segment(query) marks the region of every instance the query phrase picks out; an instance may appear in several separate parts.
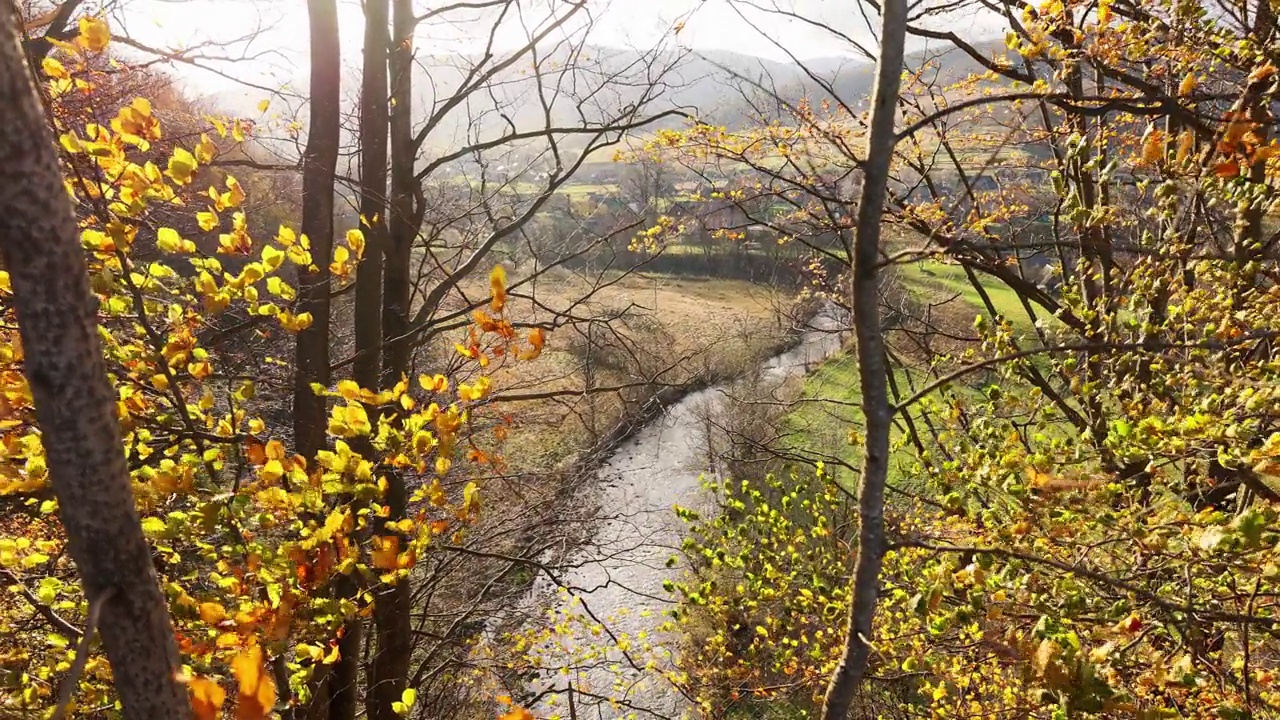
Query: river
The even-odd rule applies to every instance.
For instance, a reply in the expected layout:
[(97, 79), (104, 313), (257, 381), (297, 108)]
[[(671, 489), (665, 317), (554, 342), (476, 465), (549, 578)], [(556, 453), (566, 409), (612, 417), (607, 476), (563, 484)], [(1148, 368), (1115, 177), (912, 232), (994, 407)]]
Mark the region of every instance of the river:
[[(674, 600), (663, 584), (678, 577), (680, 566), (667, 566), (682, 542), (685, 525), (672, 509), (677, 506), (705, 511), (709, 499), (701, 481), (708, 466), (701, 411), (723, 400), (728, 386), (722, 384), (687, 395), (623, 444), (601, 465), (584, 501), (600, 507), (602, 519), (595, 525), (594, 536), (555, 583), (543, 577), (530, 593), (549, 613), (554, 632), (536, 648), (540, 670), (530, 685), (530, 692), (543, 697), (532, 710), (538, 718), (674, 718), (682, 716), (689, 703), (666, 678), (679, 640), (660, 631)], [(816, 315), (793, 348), (765, 362), (760, 369), (761, 378), (772, 385), (807, 374), (820, 362), (840, 351), (844, 326), (831, 305)]]

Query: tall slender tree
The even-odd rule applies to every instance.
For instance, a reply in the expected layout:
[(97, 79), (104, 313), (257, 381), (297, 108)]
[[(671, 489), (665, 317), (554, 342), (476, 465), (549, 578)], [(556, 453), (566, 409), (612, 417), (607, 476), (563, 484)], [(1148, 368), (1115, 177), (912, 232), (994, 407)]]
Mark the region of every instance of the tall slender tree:
[[(382, 307), (382, 329), (385, 346), (382, 361), (382, 380), (385, 387), (393, 387), (409, 369), (412, 347), (407, 336), (412, 293), (411, 254), (421, 221), (421, 210), (414, 198), (417, 187), (414, 171), (416, 154), (412, 136), (412, 82), (415, 20), (412, 0), (394, 0), (392, 7), (392, 46), (389, 59), (391, 86), (390, 140), (391, 150), (391, 190), (387, 224), (389, 235), (385, 248), (385, 282)], [(411, 614), (411, 589), (406, 579), (382, 589), (375, 606), (376, 653), (371, 670), (370, 720), (394, 720), (397, 716), (394, 707), (406, 689), (412, 651)], [(384, 500), (388, 511), (387, 522), (396, 522), (406, 517), (408, 496), (405, 479), (400, 472), (389, 472)]]
[(849, 254), (853, 259), (852, 301), (863, 412), (866, 431), (859, 499), (859, 538), (843, 655), (833, 674), (823, 705), (822, 720), (843, 720), (848, 717), (853, 698), (867, 668), (886, 540), (884, 526), (885, 485), (887, 481), (892, 417), (888, 389), (887, 351), (880, 319), (879, 272), (881, 225), (885, 198), (896, 142), (895, 127), (903, 61), (907, 15), (907, 0), (887, 0), (882, 5), (881, 46), (876, 73), (862, 191), (857, 211), (856, 238)]
[[(340, 50), (336, 0), (307, 0), (310, 35), (310, 119), (303, 163), (302, 232), (309, 241), (313, 268), (300, 274), (298, 312), (311, 315), (311, 324), (298, 334), (296, 345), (293, 418), (296, 449), (303, 457), (314, 458), (326, 445), (326, 400), (315, 392), (312, 385), (329, 386), (330, 372), (331, 289), (329, 264), (333, 246), (334, 187), (340, 138)], [(344, 632), (343, 656), (327, 676), (326, 696), (330, 719), (350, 720), (356, 716), (358, 676), (357, 653), (348, 652), (354, 643), (358, 648), (359, 637)]]
[(386, 220), (388, 127), (388, 60), (389, 0), (368, 0), (364, 3), (365, 19), (360, 115), (360, 213), (366, 239), (366, 254), (358, 271), (355, 294), (355, 335), (356, 355), (353, 366), (353, 378), (363, 387), (374, 388), (379, 381), (382, 335), (383, 258), (385, 253), (387, 224)]
[(187, 695), (177, 678), (180, 662), (166, 605), (158, 583), (136, 509), (116, 415), (116, 396), (108, 380), (96, 318), (97, 302), (92, 294), (76, 224), (54, 151), (53, 140), (19, 46), (13, 3), (0, 5), (0, 107), (5, 108), (0, 130), (0, 173), (5, 191), (0, 194), (0, 255), (10, 275), (25, 357), (25, 371), (34, 401), (60, 517), (91, 608), (86, 636), (92, 635), (94, 618), (103, 639), (126, 719), (181, 718), (191, 715)]

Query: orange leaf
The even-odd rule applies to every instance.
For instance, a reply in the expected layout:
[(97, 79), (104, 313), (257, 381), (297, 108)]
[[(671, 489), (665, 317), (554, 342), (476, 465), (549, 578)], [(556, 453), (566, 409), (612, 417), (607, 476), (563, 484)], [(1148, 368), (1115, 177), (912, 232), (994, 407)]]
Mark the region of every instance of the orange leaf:
[(528, 340), (533, 349), (521, 351), (519, 354), (520, 359), (527, 360), (532, 360), (537, 358), (541, 353), (545, 344), (545, 334), (542, 328), (536, 328), (531, 331)]
[(1185, 161), (1193, 149), (1195, 139), (1193, 134), (1189, 131), (1183, 131), (1179, 137), (1176, 159), (1180, 163)]
[(1230, 178), (1238, 176), (1240, 170), (1238, 162), (1234, 160), (1228, 160), (1215, 165), (1213, 171), (1219, 177), (1226, 178)]
[(395, 570), (397, 566), (397, 558), (399, 554), (399, 536), (394, 536), (374, 537), (373, 544), (374, 548), (371, 554), (372, 558), (372, 565), (376, 568), (383, 570)]
[(491, 295), (492, 293), (491, 306), (494, 312), (501, 312), (505, 306), (507, 299), (507, 277), (504, 268), (500, 265), (493, 268), (490, 275)]
[(265, 464), (267, 460), (265, 449), (262, 443), (251, 440), (246, 443), (246, 457), (250, 463), (256, 466), (260, 466)]
[(1277, 70), (1276, 66), (1269, 62), (1264, 65), (1254, 69), (1249, 75), (1247, 79), (1249, 83), (1266, 80), (1276, 74)]
[(284, 445), (278, 440), (272, 439), (267, 444), (265, 448), (265, 455), (268, 459), (284, 461), (286, 455), (286, 451)]
[(534, 717), (532, 713), (526, 709), (522, 708), (515, 708), (510, 711), (500, 716), (500, 720), (534, 720)]
[(269, 715), (276, 702), (276, 690), (274, 681), (265, 670), (263, 653), (260, 646), (253, 645), (236, 656), (231, 663), (233, 673), (239, 685), (237, 713), (237, 720), (263, 720)]
[(1197, 83), (1197, 79), (1194, 73), (1188, 73), (1182, 80), (1179, 85), (1178, 92), (1180, 96), (1189, 96), (1194, 90)]
[(188, 686), (193, 715), (198, 720), (217, 720), (221, 713), (221, 707), (225, 703), (226, 695), (225, 691), (221, 685), (215, 681), (200, 677), (191, 677), (184, 680)]
[(1157, 162), (1163, 158), (1165, 153), (1165, 136), (1163, 131), (1149, 127), (1143, 138), (1142, 151), (1142, 158), (1145, 162), (1152, 163)]
[(476, 324), (480, 326), (481, 330), (485, 332), (495, 332), (498, 328), (498, 323), (490, 316), (482, 310), (476, 310), (473, 315)]

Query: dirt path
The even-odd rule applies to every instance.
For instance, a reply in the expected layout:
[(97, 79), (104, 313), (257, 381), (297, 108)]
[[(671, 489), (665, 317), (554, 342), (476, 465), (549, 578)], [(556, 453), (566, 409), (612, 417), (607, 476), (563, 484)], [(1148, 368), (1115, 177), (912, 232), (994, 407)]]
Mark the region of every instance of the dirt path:
[[(579, 557), (577, 567), (559, 579), (572, 590), (557, 589), (542, 580), (532, 593), (549, 601), (555, 633), (538, 649), (542, 671), (529, 690), (546, 696), (534, 710), (539, 718), (567, 718), (680, 717), (688, 703), (666, 678), (677, 639), (660, 632), (672, 602), (663, 585), (680, 571), (667, 565), (682, 541), (684, 524), (672, 510), (676, 506), (702, 510), (709, 502), (700, 480), (707, 464), (696, 409), (723, 397), (725, 387), (718, 386), (688, 395), (619, 448), (598, 471), (594, 500), (608, 519), (599, 524), (588, 554)], [(805, 374), (840, 349), (839, 324), (832, 307), (816, 316), (796, 347), (766, 362), (760, 370), (765, 380), (779, 383)]]

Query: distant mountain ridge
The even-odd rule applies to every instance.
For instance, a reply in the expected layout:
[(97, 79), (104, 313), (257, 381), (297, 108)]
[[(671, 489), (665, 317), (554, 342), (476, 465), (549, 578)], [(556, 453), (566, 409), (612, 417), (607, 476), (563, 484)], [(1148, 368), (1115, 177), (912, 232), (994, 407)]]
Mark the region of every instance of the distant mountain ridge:
[[(756, 114), (751, 107), (769, 108), (768, 95), (775, 94), (791, 104), (805, 96), (815, 103), (837, 97), (855, 109), (867, 101), (873, 80), (874, 63), (859, 57), (827, 57), (793, 64), (725, 50), (663, 51), (649, 55), (635, 50), (591, 45), (574, 57), (563, 51), (542, 55), (543, 76), (534, 73), (526, 58), (492, 77), (489, 90), (450, 111), (430, 136), (428, 147), (455, 147), (467, 137), (485, 136), (514, 129), (541, 128), (548, 113), (538, 93), (539, 84), (591, 89), (590, 101), (581, 107), (576, 98), (562, 93), (548, 107), (552, 123), (565, 128), (597, 121), (611, 111), (639, 100), (653, 79), (662, 84), (661, 97), (649, 106), (654, 112), (677, 108), (708, 122), (737, 128), (749, 123)], [(415, 81), (414, 101), (419, 119), (450, 96), (466, 77), (470, 58), (422, 58)], [(912, 70), (928, 59), (939, 62), (941, 79), (950, 83), (983, 68), (958, 49), (917, 51), (908, 55), (907, 64)], [(229, 113), (255, 116), (262, 92), (250, 89), (242, 93), (223, 93), (211, 99)], [(351, 68), (344, 78), (344, 96), (353, 111), (359, 91), (359, 70)], [(1004, 50), (1001, 42), (984, 42), (974, 45), (989, 54)], [(301, 75), (292, 85), (303, 89), (307, 82)], [(673, 119), (668, 126), (678, 126), (682, 121)]]

